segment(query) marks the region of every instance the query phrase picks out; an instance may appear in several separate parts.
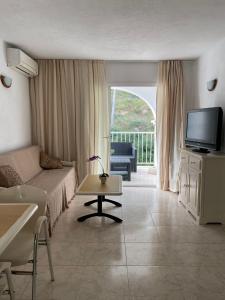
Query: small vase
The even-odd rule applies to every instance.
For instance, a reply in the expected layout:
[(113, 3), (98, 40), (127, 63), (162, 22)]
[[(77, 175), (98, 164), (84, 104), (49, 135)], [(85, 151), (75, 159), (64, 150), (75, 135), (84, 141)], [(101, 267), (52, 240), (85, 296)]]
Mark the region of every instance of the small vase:
[(105, 184), (107, 179), (107, 177), (100, 177), (101, 184)]
[(100, 173), (99, 178), (101, 182), (101, 184), (105, 184), (107, 180), (107, 178), (110, 176), (108, 174), (104, 173), (105, 174), (101, 174)]

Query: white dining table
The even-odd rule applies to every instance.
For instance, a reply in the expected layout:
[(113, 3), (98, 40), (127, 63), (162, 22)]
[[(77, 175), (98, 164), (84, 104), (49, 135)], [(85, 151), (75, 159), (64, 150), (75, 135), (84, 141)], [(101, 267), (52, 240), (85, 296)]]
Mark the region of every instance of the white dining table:
[(36, 204), (24, 203), (0, 203), (0, 256), (13, 239), (19, 232), (34, 214), (38, 207)]

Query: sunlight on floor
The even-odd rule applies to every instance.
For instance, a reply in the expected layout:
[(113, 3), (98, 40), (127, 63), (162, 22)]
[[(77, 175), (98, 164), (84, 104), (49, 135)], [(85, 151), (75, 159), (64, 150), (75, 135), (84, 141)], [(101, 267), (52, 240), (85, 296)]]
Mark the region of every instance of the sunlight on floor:
[(123, 185), (124, 187), (135, 186), (152, 187), (156, 187), (156, 170), (154, 167), (148, 166), (138, 166), (137, 168), (137, 172), (132, 172), (131, 175), (131, 181), (123, 181)]

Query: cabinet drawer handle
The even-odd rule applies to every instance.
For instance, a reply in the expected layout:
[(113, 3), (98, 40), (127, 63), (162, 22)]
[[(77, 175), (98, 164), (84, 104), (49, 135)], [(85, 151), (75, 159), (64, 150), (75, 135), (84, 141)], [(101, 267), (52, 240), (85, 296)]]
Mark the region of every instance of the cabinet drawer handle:
[(190, 187), (190, 185), (188, 184), (184, 184), (184, 187)]
[(196, 164), (196, 162), (191, 162), (191, 164)]

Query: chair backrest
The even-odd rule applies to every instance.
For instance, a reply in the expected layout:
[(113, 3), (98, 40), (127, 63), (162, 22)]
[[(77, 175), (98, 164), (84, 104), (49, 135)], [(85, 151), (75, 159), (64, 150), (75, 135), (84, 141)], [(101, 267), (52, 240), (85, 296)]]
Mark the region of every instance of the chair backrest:
[[(47, 200), (47, 196), (45, 192), (39, 188), (27, 185), (23, 185), (4, 189), (0, 189), (0, 203), (34, 203), (38, 205), (38, 208), (35, 213), (13, 240), (1, 255), (1, 261), (11, 261), (13, 266), (23, 265), (27, 263), (33, 250), (34, 234), (35, 227), (38, 217), (45, 215), (46, 206)], [(17, 251), (17, 246), (21, 250)]]
[(111, 142), (111, 149), (115, 151), (112, 152), (112, 155), (132, 155), (132, 143), (124, 142)]
[(39, 188), (33, 186), (27, 185), (20, 185), (22, 186), (17, 186), (9, 188), (1, 189), (0, 190), (0, 203), (34, 203), (38, 205), (38, 208), (34, 215), (28, 223), (29, 228), (32, 230), (35, 225), (38, 218), (40, 216), (46, 215), (47, 195), (47, 193), (43, 190)]

